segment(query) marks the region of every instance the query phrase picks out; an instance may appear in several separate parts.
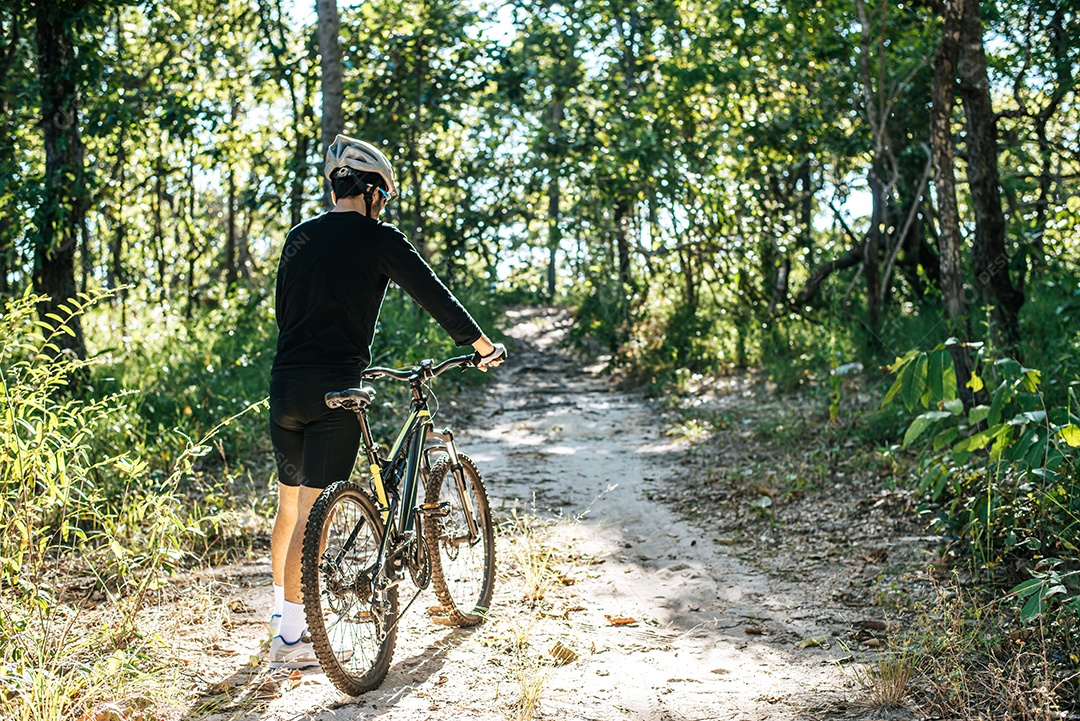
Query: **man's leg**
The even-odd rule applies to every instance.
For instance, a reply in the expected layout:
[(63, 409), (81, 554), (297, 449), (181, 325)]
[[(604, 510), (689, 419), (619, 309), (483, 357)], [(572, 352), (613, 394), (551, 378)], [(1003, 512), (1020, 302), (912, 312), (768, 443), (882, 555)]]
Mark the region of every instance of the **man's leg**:
[(297, 491), (296, 516), (288, 545), (284, 566), (284, 606), (279, 634), (287, 644), (299, 639), (306, 624), (302, 604), (301, 582), (304, 535), (310, 511), (324, 488), (336, 481), (350, 478), (360, 440), (359, 422), (353, 413), (341, 410), (327, 412), (304, 427), (302, 485)]
[(279, 491), (278, 508), (274, 523), (271, 541), (271, 554), (274, 600), (274, 606), (269, 621), (271, 636), (277, 635), (284, 606), (284, 572), (288, 548), (297, 517), (297, 499), (302, 478), (301, 471), (304, 454), (304, 435), (302, 426), (286, 414), (284, 399), (276, 397), (284, 394), (283, 384), (271, 382), (272, 409), (270, 431), (278, 471)]
[(309, 514), (322, 489), (306, 487), (300, 487), (297, 494), (296, 513), (291, 535), (289, 537), (283, 565), (284, 601), (283, 615), (279, 633), (288, 644), (299, 640), (305, 626), (305, 620), (302, 603), (301, 584), (301, 563), (305, 530)]
[(271, 542), (272, 575), (275, 594), (275, 604), (274, 615), (280, 616), (282, 609), (281, 603), (284, 599), (283, 592), (285, 573), (286, 559), (290, 542), (297, 519), (297, 507), (299, 491), (299, 487), (279, 483), (279, 497), (277, 514), (275, 518)]

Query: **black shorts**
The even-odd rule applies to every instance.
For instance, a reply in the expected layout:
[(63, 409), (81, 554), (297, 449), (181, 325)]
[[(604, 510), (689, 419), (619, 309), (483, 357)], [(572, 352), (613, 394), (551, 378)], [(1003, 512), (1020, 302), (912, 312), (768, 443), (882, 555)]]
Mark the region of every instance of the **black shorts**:
[(323, 488), (338, 480), (348, 479), (354, 466), (361, 436), (359, 421), (354, 413), (348, 410), (327, 408), (324, 399), (325, 393), (360, 386), (360, 372), (354, 374), (335, 369), (308, 368), (278, 371), (271, 375), (269, 399), (270, 409), (270, 430), (280, 482), (284, 485)]

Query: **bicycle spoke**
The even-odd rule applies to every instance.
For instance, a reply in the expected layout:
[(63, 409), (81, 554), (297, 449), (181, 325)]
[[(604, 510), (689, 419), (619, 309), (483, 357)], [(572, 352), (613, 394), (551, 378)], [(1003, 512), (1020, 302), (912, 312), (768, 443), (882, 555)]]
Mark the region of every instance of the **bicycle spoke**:
[[(436, 592), (442, 605), (450, 610), (450, 621), (458, 625), (467, 626), (479, 623), (487, 612), (492, 597), (494, 580), (494, 548), (493, 529), (486, 492), (479, 474), (471, 460), (460, 454), (465, 489), (469, 496), (466, 504), (447, 457), (431, 468), (426, 495), (427, 504), (439, 504), (447, 513), (425, 524), (424, 534), (432, 556), (432, 576)], [(471, 535), (468, 513), (471, 506), (476, 535)]]
[(395, 631), (389, 621), (396, 618), (396, 588), (382, 594), (375, 591), (374, 580), (382, 534), (381, 518), (370, 499), (356, 484), (342, 482), (333, 485), (321, 494), (310, 514), (304, 540), (303, 581), (305, 610), (316, 653), (327, 675), (341, 690), (354, 695), (376, 687), (386, 674), (393, 651)]

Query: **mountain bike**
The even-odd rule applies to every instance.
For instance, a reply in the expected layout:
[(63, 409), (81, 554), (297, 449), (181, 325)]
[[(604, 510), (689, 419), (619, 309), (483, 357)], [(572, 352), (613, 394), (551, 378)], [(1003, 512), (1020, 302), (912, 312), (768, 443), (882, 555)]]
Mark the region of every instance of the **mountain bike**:
[[(458, 451), (451, 428), (435, 432), (426, 384), (448, 370), (475, 367), (475, 356), (468, 355), (448, 359), (436, 365), (431, 359), (407, 369), (369, 368), (362, 374), (365, 383), (382, 377), (409, 383), (412, 396), (409, 412), (386, 458), (380, 455), (368, 423), (367, 412), (376, 393), (370, 386), (326, 393), (327, 406), (355, 411), (360, 422), (363, 454), (370, 472), (370, 484), (341, 480), (324, 489), (312, 508), (305, 530), (302, 558), (302, 587), (306, 619), (318, 660), (327, 675), (342, 692), (355, 696), (378, 687), (387, 674), (393, 653), (399, 620), (423, 590), (433, 585), (440, 604), (430, 611), (444, 623), (467, 627), (481, 622), (487, 613), (494, 587), (495, 553), (491, 512), (483, 481), (472, 459)], [(399, 610), (399, 588), (408, 577), (417, 590)], [(424, 493), (423, 503), (417, 503), (421, 487)]]

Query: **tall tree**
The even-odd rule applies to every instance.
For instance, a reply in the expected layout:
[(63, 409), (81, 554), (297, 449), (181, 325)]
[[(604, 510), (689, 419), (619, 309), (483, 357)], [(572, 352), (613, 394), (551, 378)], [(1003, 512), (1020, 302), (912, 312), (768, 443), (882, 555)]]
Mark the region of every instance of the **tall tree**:
[(958, 65), (959, 89), (966, 116), (967, 176), (976, 223), (972, 249), (975, 278), (985, 304), (992, 306), (993, 330), (999, 342), (1008, 347), (1015, 347), (1020, 339), (1018, 313), (1024, 301), (1023, 287), (1013, 283), (1010, 273), (1010, 257), (1005, 242), (1006, 227), (1000, 194), (997, 120), (991, 95), (983, 37), (984, 32), (978, 0), (966, 0), (962, 17)]
[[(322, 106), (321, 137), (323, 152), (333, 141), (337, 134), (343, 132), (344, 120), (342, 108), (343, 98), (343, 66), (340, 42), (340, 20), (336, 0), (317, 0), (317, 33), (321, 72)], [(329, 183), (324, 181), (323, 205), (328, 208), (332, 206)]]
[[(964, 293), (964, 269), (961, 250), (960, 219), (955, 184), (952, 121), (964, 4), (978, 0), (947, 0), (940, 47), (936, 57), (931, 122), (931, 136), (939, 219), (938, 242), (940, 265), (940, 282), (945, 313), (953, 332), (962, 341), (970, 340), (970, 322), (967, 303)], [(974, 404), (974, 393), (968, 386), (974, 367), (969, 349), (960, 342), (950, 347), (957, 377), (958, 390), (967, 408)]]
[[(41, 81), (41, 122), (44, 134), (45, 168), (43, 197), (34, 219), (38, 234), (35, 250), (33, 279), (35, 292), (49, 297), (38, 306), (42, 319), (49, 322), (52, 316), (66, 317), (61, 306), (69, 304), (76, 294), (75, 263), (79, 235), (84, 225), (87, 209), (87, 192), (82, 138), (80, 133), (77, 77), (79, 66), (75, 56), (74, 30), (86, 3), (54, 3), (41, 1), (35, 7), (38, 70)], [(86, 356), (86, 347), (80, 320), (76, 315), (68, 323), (71, 332), (58, 334), (56, 342), (60, 348), (72, 351), (81, 358)]]

